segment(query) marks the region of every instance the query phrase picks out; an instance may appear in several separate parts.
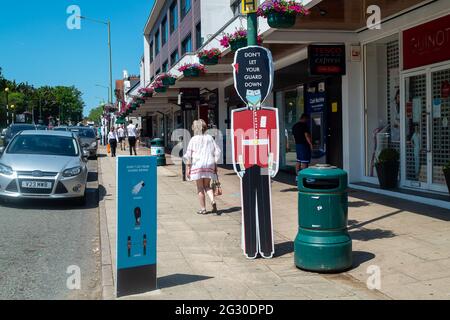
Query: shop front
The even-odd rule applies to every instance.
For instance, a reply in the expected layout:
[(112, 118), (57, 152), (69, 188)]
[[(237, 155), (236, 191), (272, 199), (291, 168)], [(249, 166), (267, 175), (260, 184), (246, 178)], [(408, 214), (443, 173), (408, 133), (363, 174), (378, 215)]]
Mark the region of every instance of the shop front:
[(366, 172), (366, 177), (376, 177), (375, 162), (381, 151), (386, 148), (396, 149), (400, 155), (400, 187), (425, 191), (448, 192), (442, 168), (450, 161), (450, 132), (449, 128), (450, 102), (450, 14), (410, 27), (404, 28), (399, 32), (364, 45), (365, 65), (365, 78)]
[(342, 168), (343, 164), (342, 155), (342, 87), (340, 75), (321, 75), (311, 76), (308, 61), (304, 60), (288, 67), (277, 71), (275, 75), (275, 104), (279, 111), (280, 116), (281, 156), (281, 168), (288, 171), (293, 171), (296, 164), (296, 153), (295, 140), (291, 130), (298, 121), (303, 113), (309, 115), (310, 121), (309, 126), (313, 145), (312, 164), (325, 163), (331, 164)]

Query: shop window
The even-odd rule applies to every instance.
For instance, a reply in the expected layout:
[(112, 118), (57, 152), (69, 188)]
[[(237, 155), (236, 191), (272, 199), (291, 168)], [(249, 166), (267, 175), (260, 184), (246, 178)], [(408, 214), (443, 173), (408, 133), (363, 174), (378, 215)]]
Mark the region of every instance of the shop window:
[(167, 60), (163, 63), (162, 67), (162, 71), (163, 73), (168, 71), (168, 60)]
[(376, 176), (375, 161), (382, 150), (389, 147), (395, 149), (400, 152), (400, 80), (399, 57), (399, 44), (398, 35), (394, 35), (371, 43), (364, 46), (365, 64), (365, 146), (365, 166), (366, 176), (372, 177)]
[(304, 86), (300, 86), (295, 89), (284, 91), (280, 91), (276, 93), (276, 106), (280, 111), (280, 115), (284, 121), (280, 125), (280, 129), (282, 133), (280, 142), (281, 146), (280, 154), (282, 167), (295, 167), (296, 163), (296, 146), (294, 137), (292, 133), (292, 128), (299, 120), (305, 110), (304, 95)]

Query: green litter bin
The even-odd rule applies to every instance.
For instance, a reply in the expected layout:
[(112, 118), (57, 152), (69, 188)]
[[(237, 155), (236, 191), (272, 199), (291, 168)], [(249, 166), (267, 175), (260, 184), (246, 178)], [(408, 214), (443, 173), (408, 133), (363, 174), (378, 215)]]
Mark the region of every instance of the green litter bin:
[(298, 220), (299, 228), (294, 244), (294, 254), (296, 266), (301, 269), (318, 272), (337, 272), (349, 269), (352, 265), (352, 241), (347, 231), (348, 213), (348, 196), (347, 192), (348, 180), (346, 172), (330, 165), (319, 165), (299, 171), (298, 179)]
[(166, 164), (165, 152), (164, 143), (163, 139), (158, 138), (154, 138), (156, 139), (151, 140), (151, 155), (153, 156), (157, 156), (157, 166), (165, 166)]

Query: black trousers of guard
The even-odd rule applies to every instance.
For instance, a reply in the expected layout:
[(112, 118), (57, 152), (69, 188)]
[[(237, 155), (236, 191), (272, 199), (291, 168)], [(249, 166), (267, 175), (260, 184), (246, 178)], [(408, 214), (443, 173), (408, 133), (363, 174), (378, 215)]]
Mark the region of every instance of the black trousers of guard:
[(269, 176), (266, 174), (262, 174), (262, 170), (268, 169), (262, 169), (258, 166), (253, 166), (245, 171), (242, 181), (243, 213), (244, 221), (244, 231), (245, 253), (248, 258), (254, 258), (259, 251), (258, 244), (258, 237), (262, 256), (267, 257), (271, 257), (273, 253), (273, 240), (271, 212), (271, 197), (269, 185)]

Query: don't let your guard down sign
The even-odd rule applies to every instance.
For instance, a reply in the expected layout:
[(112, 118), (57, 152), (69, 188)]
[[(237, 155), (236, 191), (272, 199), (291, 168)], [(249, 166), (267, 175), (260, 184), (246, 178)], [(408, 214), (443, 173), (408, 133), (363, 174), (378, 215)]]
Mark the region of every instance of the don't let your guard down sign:
[(238, 94), (244, 103), (249, 106), (260, 106), (271, 92), (273, 85), (273, 78), (274, 74), (272, 56), (271, 52), (267, 49), (259, 46), (249, 46), (236, 51), (233, 67), (235, 88)]
[(116, 285), (117, 297), (147, 292), (157, 288), (156, 277), (157, 205), (157, 157), (142, 156), (144, 157), (117, 157), (117, 164), (117, 280)]

